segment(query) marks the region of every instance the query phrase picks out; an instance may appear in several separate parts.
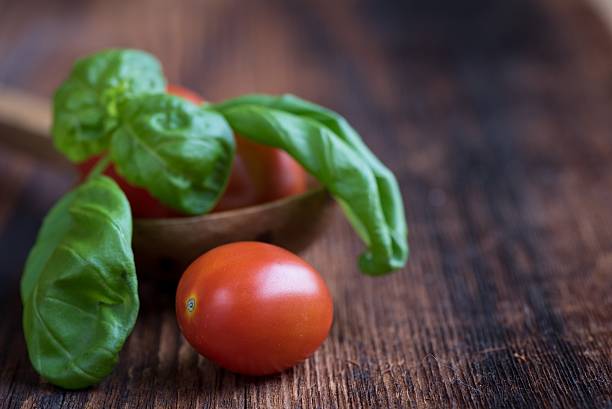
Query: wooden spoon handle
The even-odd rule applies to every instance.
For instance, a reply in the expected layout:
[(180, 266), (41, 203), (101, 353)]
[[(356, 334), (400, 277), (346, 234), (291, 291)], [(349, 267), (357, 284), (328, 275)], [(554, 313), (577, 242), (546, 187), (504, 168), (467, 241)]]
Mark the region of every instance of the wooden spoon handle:
[(0, 144), (4, 145), (31, 155), (38, 160), (62, 167), (68, 167), (72, 165), (54, 149), (49, 133), (51, 122), (51, 107), (47, 99), (29, 94), (19, 90), (0, 86)]

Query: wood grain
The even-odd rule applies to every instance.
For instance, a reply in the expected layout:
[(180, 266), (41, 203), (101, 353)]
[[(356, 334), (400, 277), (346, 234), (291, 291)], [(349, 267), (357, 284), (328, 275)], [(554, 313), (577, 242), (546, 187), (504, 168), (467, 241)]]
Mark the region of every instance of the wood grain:
[(446, 1), (280, 1), (240, 2), (236, 0), (119, 2), (115, 0), (80, 1), (0, 0), (0, 82), (48, 96), (68, 71), (74, 57), (110, 45), (146, 48), (161, 57), (171, 80), (191, 86), (215, 100), (250, 91), (291, 92), (332, 107), (347, 116), (367, 142), (398, 176), (407, 205), (412, 257), (405, 270), (377, 280), (359, 275), (354, 261), (362, 246), (343, 218), (335, 218), (325, 235), (302, 255), (322, 272), (335, 299), (335, 321), (330, 337), (314, 356), (284, 374), (260, 379), (232, 375), (198, 356), (179, 334), (172, 311), (174, 283), (140, 280), (142, 311), (114, 374), (96, 388), (77, 392), (62, 391), (41, 382), (29, 365), (21, 332), (18, 281), (23, 262), (46, 210), (72, 182), (70, 176), (0, 147), (0, 280), (0, 407), (99, 407), (190, 408), (238, 407), (403, 408), (407, 407), (558, 408), (612, 408), (612, 83), (612, 39), (587, 3), (580, 0)]

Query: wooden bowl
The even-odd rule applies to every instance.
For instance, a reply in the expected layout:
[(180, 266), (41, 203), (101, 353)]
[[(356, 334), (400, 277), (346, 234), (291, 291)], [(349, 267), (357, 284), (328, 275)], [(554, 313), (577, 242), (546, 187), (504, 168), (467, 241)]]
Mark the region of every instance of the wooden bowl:
[(152, 275), (181, 273), (193, 260), (206, 251), (223, 244), (239, 241), (262, 241), (278, 245), (295, 252), (300, 252), (316, 239), (328, 223), (333, 212), (334, 202), (325, 189), (318, 187), (301, 194), (255, 206), (200, 216), (162, 219), (136, 219), (134, 223), (133, 246), (140, 274)]
[[(219, 245), (237, 241), (253, 240), (269, 242), (298, 253), (309, 245), (325, 227), (329, 218), (333, 214), (334, 202), (326, 190), (320, 187), (314, 187), (306, 193), (251, 207), (193, 217), (154, 219), (135, 219), (133, 227), (133, 247), (140, 278), (163, 276), (172, 279), (202, 253)], [(0, 143), (25, 151), (48, 163), (74, 170), (73, 166), (55, 151), (48, 133), (51, 122), (51, 110), (47, 100), (10, 89), (0, 88)]]

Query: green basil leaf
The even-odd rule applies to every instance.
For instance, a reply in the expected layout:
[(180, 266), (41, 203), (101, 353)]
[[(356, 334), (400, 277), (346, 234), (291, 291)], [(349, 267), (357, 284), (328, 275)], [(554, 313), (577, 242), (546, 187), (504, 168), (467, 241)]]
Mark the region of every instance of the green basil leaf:
[(21, 297), (23, 305), (23, 325), (30, 361), (39, 374), (55, 385), (70, 389), (83, 388), (97, 383), (111, 372), (118, 360), (118, 354), (134, 325), (139, 307), (134, 259), (131, 248), (132, 224), (129, 203), (120, 188), (109, 178), (99, 175), (84, 183), (62, 198), (47, 215), (26, 263), (21, 282)]
[(182, 98), (169, 95), (145, 95), (127, 101), (121, 108), (121, 126), (114, 132), (111, 143), (110, 153), (117, 170), (130, 183), (145, 188), (164, 204), (188, 214), (202, 214), (213, 208), (225, 188), (230, 174), (235, 148), (232, 130), (222, 116), (216, 112), (196, 105)]
[(164, 93), (166, 85), (160, 64), (156, 58), (146, 52), (135, 50), (109, 49), (78, 60), (75, 64), (68, 78), (56, 91), (53, 102), (53, 121), (52, 132), (56, 148), (71, 160), (77, 162), (82, 161), (105, 150), (108, 146), (112, 133), (118, 125), (118, 106), (125, 99), (145, 93)]
[(247, 95), (211, 107), (222, 113), (236, 132), (257, 142), (284, 149), (297, 160), (327, 188), (340, 204), (349, 220), (369, 249), (360, 258), (360, 269), (369, 274), (378, 275), (403, 267), (408, 257), (407, 231), (401, 194), (395, 176), (373, 154), (363, 142), (357, 132), (337, 113), (290, 95), (281, 96)]

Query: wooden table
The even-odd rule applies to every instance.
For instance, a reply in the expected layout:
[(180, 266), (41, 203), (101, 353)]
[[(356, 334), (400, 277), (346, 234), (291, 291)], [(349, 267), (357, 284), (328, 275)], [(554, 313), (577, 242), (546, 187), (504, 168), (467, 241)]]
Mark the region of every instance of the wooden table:
[(398, 176), (407, 206), (412, 258), (404, 270), (377, 280), (360, 275), (354, 261), (362, 246), (343, 218), (337, 217), (323, 238), (302, 254), (324, 274), (335, 299), (335, 321), (330, 337), (310, 360), (280, 375), (257, 379), (232, 375), (198, 356), (178, 333), (173, 311), (174, 286), (141, 279), (142, 311), (114, 374), (94, 389), (68, 393), (41, 382), (29, 364), (22, 335), (18, 281), (25, 258), (45, 212), (73, 182), (73, 175), (34, 161), (30, 156), (0, 148), (0, 407), (262, 407), (376, 408), (447, 407), (612, 407), (612, 40), (589, 6), (581, 0), (443, 1), (228, 1), (92, 1), (0, 0), (0, 82), (49, 96), (78, 56), (110, 45), (146, 48), (162, 58), (169, 79), (189, 86), (216, 100), (251, 91), (278, 93), (289, 91), (336, 109), (350, 119), (367, 142)]

